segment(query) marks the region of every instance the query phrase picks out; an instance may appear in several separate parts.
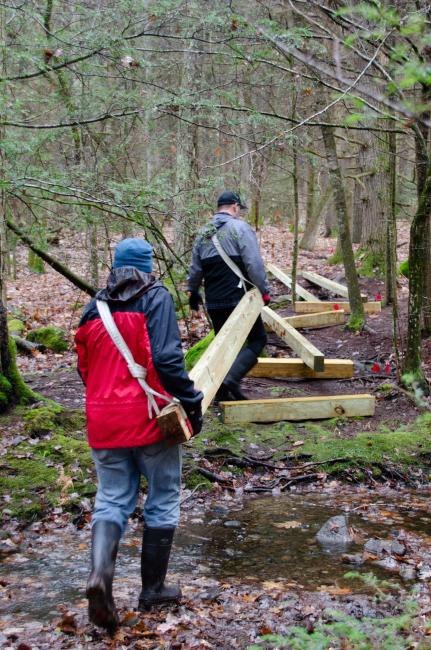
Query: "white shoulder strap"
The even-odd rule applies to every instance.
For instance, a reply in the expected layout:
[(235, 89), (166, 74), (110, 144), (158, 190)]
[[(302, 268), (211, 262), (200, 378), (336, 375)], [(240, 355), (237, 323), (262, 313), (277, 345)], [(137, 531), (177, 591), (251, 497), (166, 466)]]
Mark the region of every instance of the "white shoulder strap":
[(217, 234), (214, 234), (211, 239), (216, 249), (220, 256), (230, 269), (239, 277), (240, 281), (239, 287), (241, 285), (245, 292), (247, 291), (246, 284), (247, 282), (253, 286), (251, 282), (245, 278), (238, 266), (235, 263), (227, 254), (223, 248), (218, 238)]
[(146, 379), (147, 369), (136, 363), (130, 350), (120, 332), (112, 316), (107, 302), (98, 300), (97, 299), (96, 303), (99, 314), (104, 325), (108, 333), (118, 350), (125, 360), (132, 377), (136, 378), (147, 396), (148, 400), (148, 413), (150, 418), (154, 417), (152, 413), (154, 409), (154, 415), (158, 415), (160, 411), (154, 396), (161, 398), (170, 403), (176, 402), (176, 398), (171, 398), (156, 391), (147, 384)]

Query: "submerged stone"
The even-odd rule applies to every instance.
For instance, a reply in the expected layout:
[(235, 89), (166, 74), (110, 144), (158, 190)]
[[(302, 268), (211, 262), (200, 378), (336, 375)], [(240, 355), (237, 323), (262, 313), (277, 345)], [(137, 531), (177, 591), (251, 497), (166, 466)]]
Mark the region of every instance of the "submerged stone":
[(321, 527), (316, 536), (317, 541), (323, 546), (329, 546), (346, 545), (354, 541), (354, 536), (348, 525), (347, 518), (343, 515), (341, 515), (332, 517)]
[(398, 555), (402, 556), (405, 554), (406, 550), (405, 546), (398, 541), (384, 540), (376, 538), (372, 538), (365, 543), (364, 550), (369, 553), (380, 556), (391, 555)]

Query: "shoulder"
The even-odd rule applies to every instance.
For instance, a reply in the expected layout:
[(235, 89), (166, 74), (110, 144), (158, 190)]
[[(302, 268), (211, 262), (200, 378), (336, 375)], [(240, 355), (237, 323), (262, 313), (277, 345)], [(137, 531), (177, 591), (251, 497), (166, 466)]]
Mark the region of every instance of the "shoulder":
[(88, 321), (98, 317), (98, 312), (96, 304), (96, 298), (93, 298), (85, 307), (83, 311), (79, 325), (80, 326), (84, 325)]

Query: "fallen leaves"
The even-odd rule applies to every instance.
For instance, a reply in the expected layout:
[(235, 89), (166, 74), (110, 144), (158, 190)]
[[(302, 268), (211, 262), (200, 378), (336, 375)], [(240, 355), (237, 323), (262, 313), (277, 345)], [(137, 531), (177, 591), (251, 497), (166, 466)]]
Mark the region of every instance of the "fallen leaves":
[(291, 520), (292, 521), (278, 522), (273, 524), (275, 528), (283, 529), (287, 529), (285, 530), (292, 529), (301, 528), (303, 524), (299, 521)]

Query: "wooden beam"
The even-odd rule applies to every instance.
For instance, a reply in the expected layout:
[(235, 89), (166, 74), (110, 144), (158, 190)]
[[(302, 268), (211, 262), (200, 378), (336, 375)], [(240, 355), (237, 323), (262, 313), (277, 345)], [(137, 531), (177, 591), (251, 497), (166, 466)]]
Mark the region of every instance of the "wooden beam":
[(345, 320), (345, 314), (344, 310), (334, 311), (326, 311), (295, 316), (287, 317), (284, 320), (297, 329), (304, 328), (323, 328), (339, 324), (343, 324)]
[[(342, 310), (347, 314), (351, 313), (349, 302), (324, 301), (316, 302), (295, 302), (294, 307), (295, 312), (302, 314), (307, 313), (314, 313), (324, 311), (337, 311)], [(381, 302), (367, 302), (363, 304), (364, 310), (367, 313), (372, 314), (381, 312)]]
[(296, 378), (319, 379), (339, 379), (352, 377), (354, 373), (354, 366), (353, 361), (346, 359), (325, 359), (323, 372), (317, 372), (308, 367), (301, 359), (289, 358), (259, 358), (257, 363), (248, 374), (248, 376), (265, 378)]
[[(267, 270), (277, 279), (291, 289), (292, 287), (292, 280), (289, 275), (281, 270), (270, 262), (266, 266)], [(296, 284), (296, 294), (302, 298), (307, 301), (318, 301), (318, 298), (309, 292), (298, 284)]]
[(307, 366), (316, 371), (323, 371), (324, 367), (324, 355), (300, 333), (269, 307), (262, 308), (262, 318), (265, 324), (273, 331), (295, 351), (301, 358)]
[(299, 421), (303, 420), (324, 419), (336, 417), (373, 416), (375, 409), (375, 398), (367, 393), (357, 395), (341, 395), (317, 397), (294, 398), (222, 402), (220, 406), (222, 410), (223, 423), (230, 424), (253, 422)]
[[(339, 283), (329, 279), (317, 273), (308, 271), (302, 271), (301, 274), (305, 279), (314, 284), (318, 286), (326, 289), (337, 295), (339, 295), (348, 299), (349, 299), (348, 290), (347, 286), (343, 285)], [(367, 302), (367, 295), (361, 294), (363, 301)]]
[[(214, 339), (189, 374), (190, 378), (194, 381), (195, 387), (203, 392), (204, 396), (202, 404), (203, 414), (213, 399), (223, 380), (229, 371), (235, 359), (260, 313), (263, 305), (261, 294), (256, 288), (246, 293)], [(176, 442), (181, 441), (181, 432), (186, 440), (190, 438), (190, 434), (183, 420), (182, 414), (171, 405), (167, 405), (161, 412), (157, 419), (161, 430), (168, 439)]]

